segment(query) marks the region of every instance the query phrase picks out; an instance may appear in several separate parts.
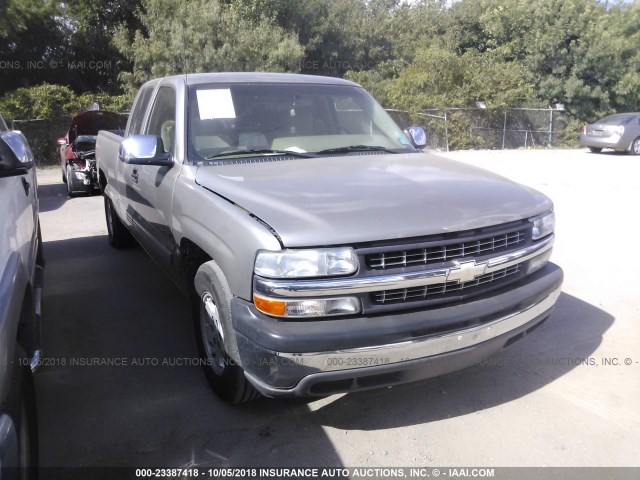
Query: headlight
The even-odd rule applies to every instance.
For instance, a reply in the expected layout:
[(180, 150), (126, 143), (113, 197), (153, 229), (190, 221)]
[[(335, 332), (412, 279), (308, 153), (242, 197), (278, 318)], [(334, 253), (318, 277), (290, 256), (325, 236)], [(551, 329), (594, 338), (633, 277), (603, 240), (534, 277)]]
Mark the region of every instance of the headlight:
[(358, 259), (352, 248), (342, 247), (344, 248), (334, 248), (307, 250), (259, 251), (256, 258), (254, 272), (258, 275), (269, 278), (303, 278), (350, 275), (358, 270)]
[(555, 216), (553, 212), (549, 212), (549, 213), (535, 217), (529, 220), (533, 223), (532, 238), (533, 240), (537, 240), (546, 236), (554, 232), (555, 225)]
[(257, 309), (264, 313), (272, 316), (292, 318), (311, 317), (320, 317), (344, 315), (352, 315), (360, 312), (360, 302), (357, 298), (351, 297), (308, 299), (274, 299), (254, 294), (254, 303)]

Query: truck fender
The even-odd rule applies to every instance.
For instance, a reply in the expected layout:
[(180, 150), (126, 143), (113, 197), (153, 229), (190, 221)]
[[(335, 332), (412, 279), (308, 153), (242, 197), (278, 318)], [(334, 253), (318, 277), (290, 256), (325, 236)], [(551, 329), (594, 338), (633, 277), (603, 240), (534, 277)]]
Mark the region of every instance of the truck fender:
[(221, 320), (225, 347), (230, 358), (240, 365), (242, 364), (238, 350), (236, 338), (231, 315), (231, 305), (232, 295), (226, 278), (222, 270), (214, 260), (210, 260), (199, 267), (194, 278), (194, 283), (195, 291), (198, 297), (200, 303), (205, 293), (210, 293), (214, 298), (219, 311)]

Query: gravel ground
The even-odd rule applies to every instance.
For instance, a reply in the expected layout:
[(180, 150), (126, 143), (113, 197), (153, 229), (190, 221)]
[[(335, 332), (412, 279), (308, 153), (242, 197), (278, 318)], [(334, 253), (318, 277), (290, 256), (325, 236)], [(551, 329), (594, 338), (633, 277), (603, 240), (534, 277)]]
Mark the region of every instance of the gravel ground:
[[(40, 421), (41, 463), (45, 466), (306, 466), (640, 466), (640, 349), (639, 261), (634, 250), (640, 237), (640, 158), (616, 154), (591, 154), (584, 150), (457, 151), (438, 155), (488, 169), (547, 193), (556, 202), (557, 239), (553, 260), (564, 268), (566, 279), (556, 312), (543, 326), (487, 363), (448, 376), (376, 392), (334, 396), (312, 402), (261, 400), (233, 409), (212, 395), (199, 368), (186, 366), (131, 366), (131, 358), (192, 357), (196, 354), (187, 303), (139, 247), (117, 252), (108, 246), (101, 196), (68, 199), (57, 169), (40, 170), (41, 220), (47, 260), (45, 292), (45, 341), (47, 362), (37, 378)], [(81, 364), (95, 357), (128, 358), (129, 367)]]

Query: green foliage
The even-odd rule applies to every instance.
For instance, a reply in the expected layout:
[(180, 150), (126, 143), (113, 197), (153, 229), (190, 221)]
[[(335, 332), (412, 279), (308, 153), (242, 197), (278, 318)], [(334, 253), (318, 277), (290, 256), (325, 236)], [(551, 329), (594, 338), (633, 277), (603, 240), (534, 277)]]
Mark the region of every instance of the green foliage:
[(130, 91), (148, 79), (187, 72), (236, 71), (297, 71), (299, 63), (303, 57), (303, 47), (299, 44), (295, 35), (274, 24), (271, 19), (259, 14), (256, 19), (242, 14), (236, 9), (217, 0), (189, 0), (177, 3), (172, 0), (145, 0), (144, 5), (146, 11), (141, 18), (145, 31), (137, 30), (131, 40), (126, 30), (121, 30), (116, 38), (116, 43), (125, 57), (133, 63), (133, 72), (122, 72), (121, 79)]
[(467, 0), (456, 3), (451, 10), (452, 28), (445, 34), (454, 50), (463, 53), (472, 49), (484, 55), (496, 56), (507, 62), (516, 62), (524, 68), (533, 87), (528, 100), (543, 106), (564, 103), (571, 116), (592, 120), (609, 112), (638, 109), (639, 76), (638, 35), (640, 16), (640, 7), (637, 3), (616, 5), (607, 9), (606, 4), (595, 0), (540, 0), (534, 3), (529, 0)]
[(0, 16), (0, 61), (5, 62), (0, 72), (0, 93), (22, 86), (31, 84), (46, 71), (55, 83), (60, 76), (60, 72), (56, 72), (46, 68), (52, 60), (57, 60), (66, 56), (67, 49), (65, 38), (67, 31), (66, 25), (56, 20), (56, 16), (60, 13), (60, 7), (58, 3), (45, 0), (2, 0), (2, 5)]
[(21, 87), (28, 87), (40, 84), (44, 81), (48, 83), (69, 85), (74, 91), (99, 90), (113, 93), (119, 90), (117, 72), (119, 68), (130, 69), (111, 41), (116, 28), (121, 25), (125, 28), (134, 29), (139, 27), (137, 16), (141, 0), (122, 2), (115, 0), (72, 0), (63, 2), (47, 0), (0, 0), (0, 89), (0, 94)]
[(142, 28), (140, 17), (142, 9), (142, 0), (129, 0), (125, 2), (118, 0), (71, 0), (64, 3), (64, 15), (71, 26), (72, 33), (68, 37), (70, 56), (69, 63), (82, 65), (82, 68), (66, 69), (69, 76), (68, 82), (75, 91), (92, 91), (99, 90), (114, 93), (121, 91), (117, 73), (123, 70), (127, 71), (131, 69), (131, 65), (120, 52), (112, 40), (118, 29), (133, 31)]
[[(431, 108), (450, 107), (475, 107), (477, 101), (481, 101), (492, 107), (521, 105), (531, 96), (532, 87), (527, 78), (527, 73), (523, 66), (515, 62), (507, 62), (489, 54), (481, 54), (476, 51), (468, 51), (461, 55), (441, 46), (432, 45), (417, 52), (415, 61), (395, 77), (381, 81), (382, 96), (390, 107), (414, 111)], [(370, 83), (375, 77), (352, 77)]]
[(0, 99), (0, 109), (6, 117), (13, 119), (23, 119), (46, 118), (69, 115), (77, 109), (76, 96), (68, 87), (57, 85), (44, 84), (37, 87), (25, 88), (20, 88), (6, 95)]
[[(75, 113), (94, 101), (113, 111), (126, 109), (137, 86), (151, 78), (186, 72), (225, 71), (287, 71), (346, 77), (364, 85), (384, 106), (413, 111), (446, 107), (473, 108), (479, 100), (491, 108), (530, 106), (546, 108), (562, 102), (567, 110), (566, 143), (573, 142), (579, 126), (613, 112), (640, 110), (640, 3), (611, 0), (411, 0), (186, 0), (180, 3), (173, 0), (71, 0), (64, 2), (45, 0), (0, 0), (0, 63), (0, 94), (13, 91), (0, 99), (0, 107), (14, 117), (39, 117)], [(484, 142), (461, 115), (451, 116), (449, 133), (452, 145), (480, 147)], [(69, 69), (69, 62), (109, 61), (110, 69)], [(25, 68), (28, 61), (45, 67)], [(124, 89), (128, 96), (112, 96)], [(51, 62), (64, 68), (50, 68)]]
[(104, 93), (93, 94), (88, 92), (78, 96), (67, 86), (43, 84), (39, 86), (28, 88), (21, 88), (0, 97), (0, 110), (5, 118), (16, 120), (51, 118), (70, 116), (77, 114), (89, 107), (92, 103), (97, 102), (102, 110), (121, 112), (130, 108), (132, 101), (132, 97), (127, 95), (111, 96)]

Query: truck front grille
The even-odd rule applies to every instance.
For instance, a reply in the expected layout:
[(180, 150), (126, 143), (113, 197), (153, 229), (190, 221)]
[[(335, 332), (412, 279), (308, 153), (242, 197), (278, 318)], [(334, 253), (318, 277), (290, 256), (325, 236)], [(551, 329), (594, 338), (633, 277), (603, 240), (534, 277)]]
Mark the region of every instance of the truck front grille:
[(399, 250), (388, 250), (365, 254), (366, 263), (369, 268), (375, 270), (382, 270), (419, 265), (428, 265), (467, 258), (483, 256), (488, 254), (505, 252), (519, 247), (527, 242), (529, 235), (529, 229), (521, 229), (504, 233), (485, 236), (466, 241), (453, 241), (446, 243), (440, 243)]
[(478, 293), (486, 289), (493, 287), (507, 279), (510, 280), (517, 278), (522, 266), (523, 265), (519, 264), (487, 274), (482, 275), (471, 281), (462, 283), (456, 282), (448, 282), (440, 284), (404, 289), (398, 289), (375, 292), (371, 293), (371, 299), (373, 303), (378, 305), (394, 303), (400, 303), (413, 301), (428, 300), (434, 298), (445, 298), (450, 295), (456, 295)]

